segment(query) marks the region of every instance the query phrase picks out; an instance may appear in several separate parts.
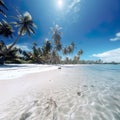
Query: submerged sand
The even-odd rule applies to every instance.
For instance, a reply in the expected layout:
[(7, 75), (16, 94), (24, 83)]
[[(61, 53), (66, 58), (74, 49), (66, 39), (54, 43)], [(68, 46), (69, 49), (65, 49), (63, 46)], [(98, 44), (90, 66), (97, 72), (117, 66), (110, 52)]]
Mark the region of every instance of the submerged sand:
[[(94, 76), (96, 75), (89, 74), (85, 74), (84, 69), (77, 69), (70, 67), (64, 67), (63, 65), (62, 69), (58, 69), (58, 67), (50, 71), (40, 72), (27, 74), (15, 79), (7, 80), (0, 81), (0, 92), (1, 90), (0, 97), (0, 120), (119, 120), (120, 118), (120, 100), (119, 87), (117, 87), (118, 91), (117, 93), (116, 91), (116, 96), (114, 95), (114, 91), (111, 90), (115, 88), (111, 88), (108, 84), (103, 84), (102, 82), (98, 83), (99, 84), (101, 84), (101, 87), (98, 87), (97, 82), (98, 82)], [(88, 82), (88, 78), (89, 79), (94, 80)]]

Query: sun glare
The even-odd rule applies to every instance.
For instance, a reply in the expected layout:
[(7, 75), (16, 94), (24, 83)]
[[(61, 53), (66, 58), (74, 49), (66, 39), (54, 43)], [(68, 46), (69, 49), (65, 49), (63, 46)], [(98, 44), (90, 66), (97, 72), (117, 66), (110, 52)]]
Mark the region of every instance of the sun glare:
[(62, 0), (58, 0), (58, 6), (61, 8), (63, 5), (63, 1)]

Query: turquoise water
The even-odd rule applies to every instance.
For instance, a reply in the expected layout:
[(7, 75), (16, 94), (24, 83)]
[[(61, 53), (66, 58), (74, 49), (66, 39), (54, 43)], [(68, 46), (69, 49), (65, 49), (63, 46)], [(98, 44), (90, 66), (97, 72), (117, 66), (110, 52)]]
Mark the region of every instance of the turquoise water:
[[(120, 65), (80, 65), (82, 66), (71, 67), (67, 67), (67, 68), (71, 74), (77, 76), (73, 82), (72, 81), (72, 85), (76, 85), (75, 81), (77, 81), (77, 92), (78, 91), (80, 92), (77, 104), (78, 107), (76, 109), (72, 118), (70, 119), (75, 120), (120, 120)], [(81, 83), (82, 81), (82, 85)]]

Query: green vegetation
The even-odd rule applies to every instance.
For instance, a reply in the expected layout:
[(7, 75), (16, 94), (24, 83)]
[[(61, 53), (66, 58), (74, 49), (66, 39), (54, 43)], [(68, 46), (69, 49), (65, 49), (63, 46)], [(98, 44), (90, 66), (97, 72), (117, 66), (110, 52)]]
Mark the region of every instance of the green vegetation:
[[(65, 64), (69, 63), (76, 64), (80, 62), (80, 56), (81, 56), (83, 52), (82, 50), (78, 51), (77, 57), (76, 55), (74, 58), (75, 59), (71, 59), (67, 56), (66, 58), (65, 56), (73, 53), (75, 47), (75, 43), (73, 42), (68, 46), (64, 47), (61, 41), (62, 37), (61, 34), (62, 34), (61, 30), (62, 28), (60, 26), (56, 25), (52, 28), (51, 29), (52, 35), (51, 40), (48, 40), (48, 39), (44, 41), (44, 45), (42, 46), (38, 46), (37, 43), (33, 43), (31, 50), (32, 51), (26, 51), (16, 47), (17, 42), (20, 40), (21, 36), (23, 36), (27, 33), (30, 37), (32, 35), (30, 34), (35, 34), (34, 28), (36, 28), (36, 26), (33, 21), (31, 16), (30, 13), (26, 12), (24, 14), (20, 14), (17, 10), (17, 15), (12, 17), (14, 21), (9, 23), (5, 20), (1, 20), (0, 25), (0, 35), (6, 38), (10, 38), (9, 37), (13, 39), (13, 43), (9, 44), (11, 45), (6, 45), (4, 41), (2, 39), (0, 42), (0, 64), (9, 63), (35, 63), (46, 64), (44, 63), (51, 64), (61, 64), (61, 63)], [(4, 11), (2, 10), (3, 8), (7, 10), (8, 10), (6, 6), (2, 0), (0, 0), (0, 7), (1, 5), (0, 14), (1, 14), (5, 17), (7, 17)], [(13, 33), (17, 33), (16, 36), (16, 38), (14, 40)], [(65, 57), (63, 60), (63, 54), (64, 56)]]

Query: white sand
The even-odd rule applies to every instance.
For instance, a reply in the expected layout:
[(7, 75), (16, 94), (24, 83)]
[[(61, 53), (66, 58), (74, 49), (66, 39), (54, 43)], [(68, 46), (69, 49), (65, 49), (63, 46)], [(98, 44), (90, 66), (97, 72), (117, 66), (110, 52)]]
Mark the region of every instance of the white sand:
[[(72, 84), (71, 84), (73, 81), (69, 84), (68, 83), (69, 76), (68, 75), (66, 76), (64, 68), (58, 70), (58, 66), (44, 66), (44, 69), (42, 73), (41, 71), (43, 70), (38, 71), (35, 69), (39, 67), (37, 66), (34, 68), (29, 66), (29, 69), (25, 68), (25, 70), (22, 68), (9, 69), (3, 76), (0, 81), (0, 109), (0, 120), (24, 120), (28, 118), (27, 120), (62, 120), (65, 118), (64, 114), (66, 114), (69, 110), (69, 106), (63, 105), (73, 96), (69, 96), (69, 89), (71, 89), (70, 85), (72, 86)], [(35, 72), (34, 70), (33, 73), (29, 72), (23, 73), (25, 74), (19, 72), (32, 71), (32, 69), (37, 71)], [(12, 78), (8, 78), (9, 74), (13, 74), (15, 75), (10, 77)], [(72, 101), (71, 101), (70, 105), (72, 108), (73, 104)], [(16, 71), (19, 71), (17, 75), (16, 76)], [(75, 92), (75, 100), (77, 96)], [(58, 116), (58, 110), (60, 114)], [(9, 73), (11, 71), (14, 73)], [(72, 80), (74, 78), (75, 77), (73, 76)], [(6, 79), (4, 81), (3, 77), (4, 78)], [(74, 108), (73, 106), (73, 110), (74, 112)], [(63, 97), (67, 96), (66, 97), (66, 98)], [(67, 94), (65, 93), (68, 92)]]
[(0, 80), (5, 80), (17, 78), (27, 74), (41, 72), (52, 70), (56, 69), (57, 66), (48, 65), (44, 65), (32, 64), (21, 64), (23, 65), (19, 64), (10, 64), (12, 65), (8, 64), (9, 65), (5, 64), (7, 65), (0, 67)]
[[(24, 66), (24, 69), (17, 66), (17, 68), (13, 70), (10, 70), (9, 67), (6, 69), (9, 69), (5, 74), (3, 78), (0, 81), (0, 120), (114, 120), (119, 120), (120, 116), (119, 117), (120, 109), (120, 101), (119, 86), (114, 88), (119, 90), (115, 91), (109, 84), (105, 84), (108, 80), (103, 79), (105, 78), (100, 78), (100, 74), (90, 70), (83, 67), (78, 67), (66, 66), (62, 66), (62, 69), (58, 69), (58, 66), (40, 66), (28, 65), (28, 67)], [(9, 79), (5, 78), (10, 71), (14, 71), (14, 76)], [(16, 75), (15, 71), (19, 71), (20, 75)], [(43, 73), (41, 68), (45, 68), (44, 69)], [(24, 70), (24, 74), (20, 74), (23, 72)]]

